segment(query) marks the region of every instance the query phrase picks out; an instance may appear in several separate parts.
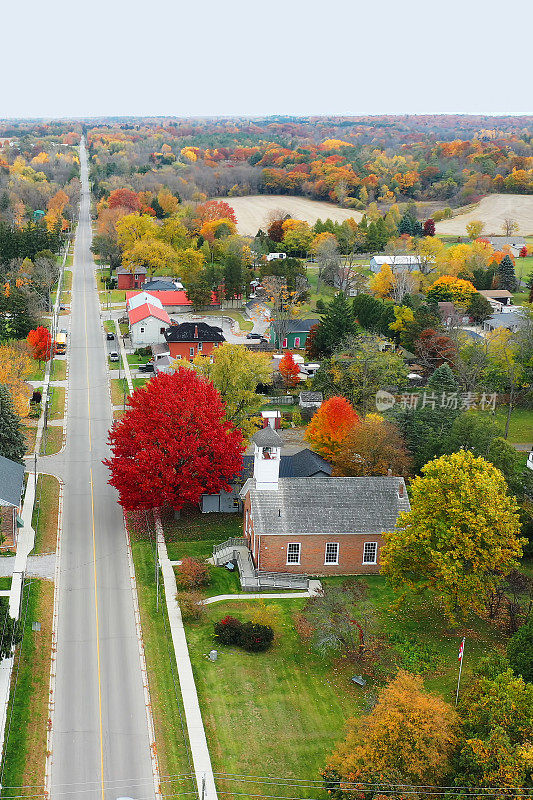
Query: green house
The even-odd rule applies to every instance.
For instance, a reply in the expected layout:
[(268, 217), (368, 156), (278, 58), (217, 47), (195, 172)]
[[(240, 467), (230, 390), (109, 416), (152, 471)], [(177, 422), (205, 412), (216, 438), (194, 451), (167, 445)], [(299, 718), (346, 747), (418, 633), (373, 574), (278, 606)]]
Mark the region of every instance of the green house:
[(275, 322), (271, 326), (270, 341), (277, 349), (305, 349), (307, 338), (312, 327), (321, 321), (318, 319), (296, 319), (289, 322), (286, 336), (281, 341), (277, 332)]

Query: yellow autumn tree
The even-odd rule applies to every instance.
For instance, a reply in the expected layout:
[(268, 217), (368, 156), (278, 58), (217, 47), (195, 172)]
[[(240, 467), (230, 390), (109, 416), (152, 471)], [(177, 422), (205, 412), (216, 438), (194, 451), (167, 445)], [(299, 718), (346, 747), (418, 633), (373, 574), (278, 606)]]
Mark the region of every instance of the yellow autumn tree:
[(394, 285), (394, 275), (389, 264), (384, 263), (381, 267), (378, 273), (374, 274), (370, 281), (369, 285), (372, 292), (382, 298), (390, 297), (392, 289)]
[(134, 243), (128, 250), (123, 253), (122, 263), (125, 268), (133, 272), (135, 268), (143, 266), (151, 276), (157, 271), (166, 270), (174, 271), (177, 257), (176, 251), (171, 247), (165, 243), (157, 239), (151, 238), (144, 238)]
[(400, 515), (395, 530), (384, 534), (385, 544), (381, 551), (381, 570), (401, 599), (411, 594), (428, 592), (437, 599), (448, 618), (453, 621), (466, 618), (469, 614), (482, 612), (487, 597), (518, 564), (526, 540), (521, 538), (517, 502), (508, 494), (506, 482), (501, 472), (485, 459), (475, 456), (469, 451), (461, 451), (432, 460), (421, 469), (422, 474), (411, 482), (409, 491), (411, 510)]
[(341, 782), (360, 783), (385, 782), (423, 784), (433, 784), (447, 774), (450, 768), (450, 760), (457, 743), (458, 718), (454, 708), (439, 698), (424, 691), (422, 677), (402, 671), (379, 692), (377, 704), (370, 713), (365, 716), (349, 720), (347, 738), (339, 745), (329, 761), (326, 777), (340, 776)]
[(32, 371), (32, 361), (27, 350), (25, 343), (9, 343), (0, 345), (0, 383), (7, 387), (11, 395), (15, 411), (20, 418), (27, 416), (29, 409), (29, 403), (32, 393), (32, 388), (25, 381)]
[(149, 237), (153, 238), (157, 235), (158, 227), (154, 219), (150, 215), (127, 214), (116, 221), (116, 228), (119, 247), (124, 251), (131, 249), (136, 242)]

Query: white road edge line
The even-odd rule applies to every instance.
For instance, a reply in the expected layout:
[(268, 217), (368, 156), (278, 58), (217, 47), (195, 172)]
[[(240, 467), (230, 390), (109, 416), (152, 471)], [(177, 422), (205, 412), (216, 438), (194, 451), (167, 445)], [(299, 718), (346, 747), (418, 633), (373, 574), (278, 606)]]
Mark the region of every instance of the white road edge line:
[(162, 800), (161, 780), (157, 755), (157, 751), (151, 701), (142, 630), (134, 565), (130, 538), (126, 523), (125, 517), (123, 517), (124, 530), (127, 547), (128, 562), (130, 577), (130, 583), (134, 609), (135, 626), (137, 638), (141, 671), (150, 748), (150, 753), (155, 795), (156, 800)]

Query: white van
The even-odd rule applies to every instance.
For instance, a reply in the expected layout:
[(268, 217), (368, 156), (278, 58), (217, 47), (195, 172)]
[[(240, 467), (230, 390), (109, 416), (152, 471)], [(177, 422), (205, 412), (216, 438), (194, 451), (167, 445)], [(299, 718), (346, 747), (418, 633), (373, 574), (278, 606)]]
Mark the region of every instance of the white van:
[(283, 253), (273, 252), (274, 253), (269, 253), (267, 256), (267, 261), (278, 260), (283, 260), (287, 258), (287, 254)]

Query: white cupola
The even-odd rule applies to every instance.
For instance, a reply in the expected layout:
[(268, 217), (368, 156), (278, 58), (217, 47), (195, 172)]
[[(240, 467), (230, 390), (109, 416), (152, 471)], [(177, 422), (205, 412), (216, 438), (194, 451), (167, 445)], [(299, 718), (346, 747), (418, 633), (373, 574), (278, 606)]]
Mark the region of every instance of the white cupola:
[(259, 431), (253, 436), (254, 448), (254, 470), (255, 488), (258, 490), (265, 490), (276, 491), (278, 487), (282, 440), (278, 433), (268, 425), (267, 427)]

